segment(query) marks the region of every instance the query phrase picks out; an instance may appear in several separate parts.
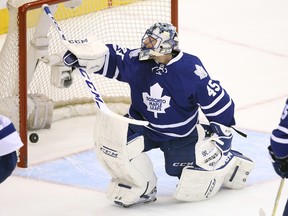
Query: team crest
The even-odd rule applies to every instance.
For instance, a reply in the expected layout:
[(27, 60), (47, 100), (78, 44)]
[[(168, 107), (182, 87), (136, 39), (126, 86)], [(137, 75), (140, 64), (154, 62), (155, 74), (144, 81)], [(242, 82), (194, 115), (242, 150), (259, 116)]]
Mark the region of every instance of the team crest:
[(199, 76), (201, 80), (208, 76), (207, 72), (205, 71), (203, 67), (196, 64), (195, 66), (196, 70), (193, 72), (198, 76)]
[(162, 96), (163, 90), (159, 84), (157, 83), (150, 87), (150, 95), (146, 92), (142, 93), (143, 101), (145, 105), (146, 103), (147, 109), (147, 111), (153, 112), (155, 118), (158, 118), (158, 113), (165, 113), (165, 109), (169, 108), (170, 106), (170, 98), (172, 97), (166, 96)]

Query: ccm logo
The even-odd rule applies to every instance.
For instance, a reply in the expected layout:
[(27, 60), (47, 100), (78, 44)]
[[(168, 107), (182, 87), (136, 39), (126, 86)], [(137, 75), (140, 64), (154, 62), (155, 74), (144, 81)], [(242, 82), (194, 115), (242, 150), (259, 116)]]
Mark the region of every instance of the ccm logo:
[(212, 179), (214, 180), (211, 180), (209, 185), (205, 194), (205, 197), (208, 198), (213, 191), (217, 181), (215, 180), (217, 179)]
[(67, 41), (71, 44), (81, 44), (88, 43), (88, 39), (80, 39), (78, 40), (69, 40)]
[(117, 158), (118, 156), (118, 152), (112, 149), (110, 149), (104, 146), (103, 146), (99, 148), (101, 149), (100, 150), (105, 154), (112, 157)]
[(189, 166), (193, 166), (193, 162), (185, 162), (179, 163), (177, 162), (172, 164), (174, 165), (172, 166), (177, 167), (182, 167)]

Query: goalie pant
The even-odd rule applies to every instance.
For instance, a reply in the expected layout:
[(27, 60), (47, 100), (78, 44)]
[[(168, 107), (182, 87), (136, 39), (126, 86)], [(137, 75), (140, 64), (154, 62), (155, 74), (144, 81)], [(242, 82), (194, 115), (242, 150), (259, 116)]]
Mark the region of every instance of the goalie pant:
[(15, 168), (16, 167), (17, 159), (17, 152), (16, 152), (23, 144), (13, 124), (9, 119), (4, 116), (0, 116), (0, 183), (1, 183), (7, 179), (11, 174)]

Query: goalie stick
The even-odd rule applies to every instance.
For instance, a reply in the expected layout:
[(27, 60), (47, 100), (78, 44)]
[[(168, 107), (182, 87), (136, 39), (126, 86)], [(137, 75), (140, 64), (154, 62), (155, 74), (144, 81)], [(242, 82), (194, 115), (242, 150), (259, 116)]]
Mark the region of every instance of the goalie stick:
[[(82, 77), (84, 78), (85, 82), (91, 93), (94, 101), (100, 110), (110, 116), (115, 118), (132, 124), (145, 126), (149, 123), (146, 121), (137, 120), (128, 118), (115, 113), (110, 110), (107, 106), (102, 98), (100, 93), (96, 88), (85, 69), (83, 67), (78, 69)], [(68, 40), (65, 35), (58, 23), (55, 19), (53, 15), (50, 10), (49, 5), (43, 3), (42, 8), (49, 17), (55, 28), (59, 34), (62, 41), (66, 41), (72, 43), (76, 40)], [(89, 40), (84, 39), (86, 40), (82, 40), (84, 43)]]
[(288, 215), (288, 200), (287, 198), (286, 202), (283, 213), (283, 215)]
[[(285, 178), (282, 178), (280, 183), (276, 198), (275, 199), (274, 205), (272, 213), (272, 216), (276, 216), (276, 211), (278, 207), (278, 205), (280, 198), (283, 188), (285, 182)], [(266, 216), (266, 215), (263, 209), (261, 208), (259, 211), (259, 216)], [(285, 208), (286, 210), (286, 205)], [(286, 204), (287, 206), (287, 203)]]

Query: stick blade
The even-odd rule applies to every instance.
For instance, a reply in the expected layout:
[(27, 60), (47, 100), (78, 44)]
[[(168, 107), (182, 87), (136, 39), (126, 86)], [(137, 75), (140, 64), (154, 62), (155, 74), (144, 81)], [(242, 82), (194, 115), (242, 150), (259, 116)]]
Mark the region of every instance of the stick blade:
[(260, 208), (259, 211), (259, 216), (266, 216), (265, 212), (264, 212), (263, 208)]

